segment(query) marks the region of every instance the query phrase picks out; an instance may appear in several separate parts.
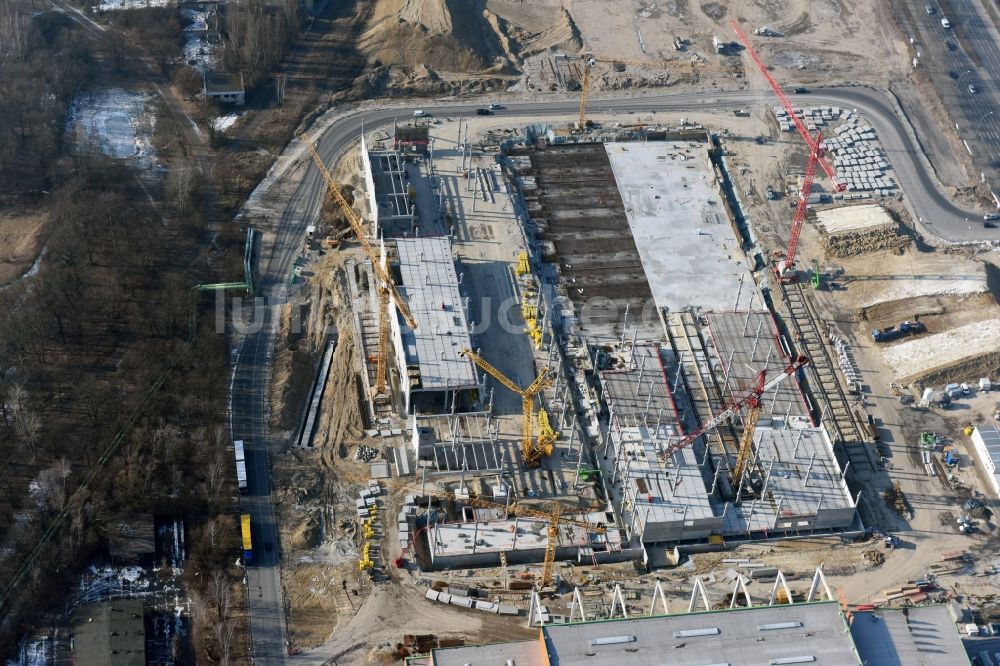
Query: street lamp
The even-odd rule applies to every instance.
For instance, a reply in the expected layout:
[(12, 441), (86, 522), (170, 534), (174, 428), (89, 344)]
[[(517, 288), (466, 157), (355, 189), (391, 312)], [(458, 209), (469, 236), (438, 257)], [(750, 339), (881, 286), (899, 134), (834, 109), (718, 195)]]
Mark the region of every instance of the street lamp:
[(991, 111), (993, 110), (987, 112), (980, 117), (977, 122), (976, 128), (976, 132), (978, 133), (982, 122), (985, 118), (995, 113), (995, 111)]

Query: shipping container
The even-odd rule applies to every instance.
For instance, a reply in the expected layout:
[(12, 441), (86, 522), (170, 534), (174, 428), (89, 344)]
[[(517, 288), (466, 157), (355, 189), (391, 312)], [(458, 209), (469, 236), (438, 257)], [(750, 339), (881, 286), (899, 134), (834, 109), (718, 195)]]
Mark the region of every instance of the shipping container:
[(234, 440), (235, 459), (238, 461), (245, 461), (245, 453), (244, 444), (243, 440)]

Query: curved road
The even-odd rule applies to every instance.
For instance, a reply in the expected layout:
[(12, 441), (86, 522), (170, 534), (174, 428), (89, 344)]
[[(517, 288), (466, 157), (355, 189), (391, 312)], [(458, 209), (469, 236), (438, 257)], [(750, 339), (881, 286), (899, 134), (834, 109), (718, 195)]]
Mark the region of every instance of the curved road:
[[(231, 405), (233, 438), (245, 441), (248, 463), (248, 488), (243, 497), (243, 511), (251, 514), (256, 555), (247, 573), (252, 635), (252, 652), (256, 664), (284, 664), (286, 640), (280, 581), (277, 529), (271, 497), (267, 419), (271, 353), (274, 347), (277, 309), (288, 297), (288, 278), (293, 262), (303, 245), (306, 227), (315, 220), (326, 184), (311, 161), (282, 218), (274, 244), (260, 258), (257, 278), (259, 299), (252, 313), (252, 321), (240, 347), (233, 378)], [(1000, 241), (1000, 230), (982, 228), (982, 212), (961, 210), (942, 193), (905, 121), (897, 116), (891, 101), (883, 94), (867, 87), (828, 88), (795, 99), (803, 105), (833, 105), (857, 109), (875, 128), (914, 213), (931, 232), (949, 242)], [(627, 110), (680, 112), (715, 108), (726, 109), (775, 103), (770, 92), (734, 91), (729, 92), (668, 94), (612, 99), (592, 99), (588, 106), (593, 111)], [(318, 141), (318, 149), (329, 164), (359, 138), (363, 123), (369, 129), (392, 121), (406, 111), (394, 108), (352, 114), (335, 122)], [(502, 117), (574, 116), (578, 109), (577, 101), (513, 103), (500, 113)], [(478, 104), (461, 104), (435, 107), (420, 103), (427, 112), (450, 116), (474, 116)], [(294, 661), (319, 663), (334, 656), (321, 647)], [(272, 544), (269, 552), (263, 544)]]

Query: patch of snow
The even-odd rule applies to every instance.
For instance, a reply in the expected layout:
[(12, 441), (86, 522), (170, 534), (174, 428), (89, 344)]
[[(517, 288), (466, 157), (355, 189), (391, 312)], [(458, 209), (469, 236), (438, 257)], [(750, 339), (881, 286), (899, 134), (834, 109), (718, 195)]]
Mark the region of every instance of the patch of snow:
[(96, 11), (115, 11), (122, 10), (141, 9), (155, 7), (162, 7), (175, 6), (178, 0), (102, 0), (96, 7)]
[(190, 21), (184, 29), (187, 32), (208, 31), (208, 23), (210, 15), (210, 11), (191, 8), (182, 8), (181, 13), (182, 19), (186, 22)]
[(211, 125), (214, 130), (218, 132), (224, 132), (228, 129), (238, 120), (239, 116), (238, 114), (229, 114), (227, 115), (218, 117), (211, 120)]
[(206, 32), (189, 31), (185, 33), (185, 42), (183, 50), (183, 58), (184, 64), (189, 65), (203, 74), (208, 70), (217, 68), (219, 61), (219, 46), (217, 41), (210, 38), (210, 33)]
[(15, 660), (9, 660), (6, 662), (7, 666), (47, 666), (53, 663), (53, 647), (51, 639), (47, 636), (41, 636), (38, 640), (22, 643), (19, 658)]
[(71, 140), (79, 146), (89, 142), (97, 145), (103, 153), (113, 158), (134, 160), (141, 168), (150, 169), (156, 166), (155, 150), (152, 144), (156, 118), (151, 102), (155, 95), (145, 91), (132, 91), (119, 88), (111, 88), (106, 90), (79, 93), (70, 108), (67, 123), (67, 132), (71, 134)]

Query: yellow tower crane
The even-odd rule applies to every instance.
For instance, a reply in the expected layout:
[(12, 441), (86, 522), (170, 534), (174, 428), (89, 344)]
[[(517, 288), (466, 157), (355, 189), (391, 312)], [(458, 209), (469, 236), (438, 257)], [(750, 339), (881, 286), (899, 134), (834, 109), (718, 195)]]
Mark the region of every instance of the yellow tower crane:
[[(595, 524), (582, 520), (567, 518), (562, 515), (563, 507), (557, 502), (547, 502), (533, 506), (522, 505), (516, 502), (509, 505), (502, 504), (473, 497), (460, 497), (453, 493), (441, 490), (423, 488), (418, 485), (413, 485), (390, 479), (382, 479), (381, 482), (392, 488), (412, 493), (432, 496), (484, 509), (505, 511), (508, 516), (540, 518), (547, 521), (547, 539), (542, 574), (539, 584), (540, 589), (551, 585), (556, 552), (558, 545), (560, 525), (570, 525), (580, 527), (597, 534), (605, 534), (607, 530), (603, 524)], [(344, 477), (361, 485), (367, 485), (367, 479), (355, 473), (342, 471)], [(504, 554), (502, 561), (507, 558)]]
[(417, 323), (410, 311), (405, 300), (396, 288), (391, 276), (383, 265), (379, 255), (368, 240), (364, 222), (341, 193), (340, 188), (329, 172), (309, 136), (304, 133), (299, 137), (308, 149), (328, 186), (330, 192), (339, 206), (355, 235), (371, 262), (379, 283), (378, 287), (379, 303), (378, 311), (379, 321), (379, 340), (373, 396), (377, 400), (389, 399), (387, 376), (389, 323), (388, 312), (388, 304), (391, 296), (403, 318), (411, 329), (417, 329)]
[(552, 384), (548, 376), (548, 368), (544, 369), (528, 388), (522, 389), (515, 383), (475, 352), (465, 348), (459, 355), (469, 359), (511, 391), (521, 396), (523, 409), (522, 436), (522, 454), (526, 467), (537, 467), (545, 456), (551, 455), (557, 436), (550, 426), (546, 415), (542, 417), (544, 426), (537, 440), (533, 439), (534, 405), (534, 397)]

